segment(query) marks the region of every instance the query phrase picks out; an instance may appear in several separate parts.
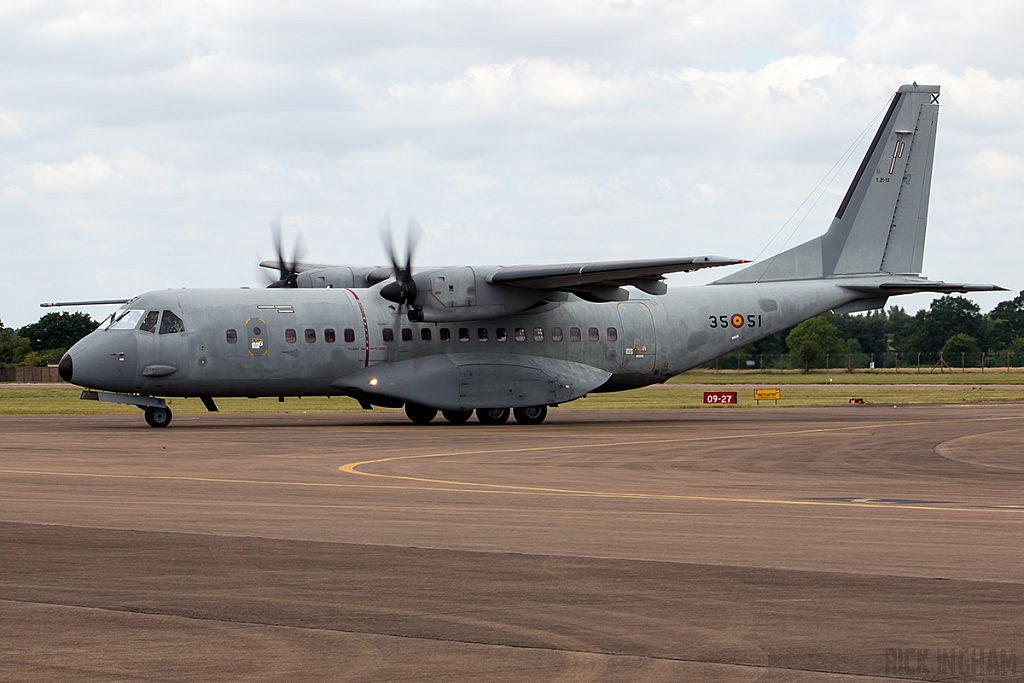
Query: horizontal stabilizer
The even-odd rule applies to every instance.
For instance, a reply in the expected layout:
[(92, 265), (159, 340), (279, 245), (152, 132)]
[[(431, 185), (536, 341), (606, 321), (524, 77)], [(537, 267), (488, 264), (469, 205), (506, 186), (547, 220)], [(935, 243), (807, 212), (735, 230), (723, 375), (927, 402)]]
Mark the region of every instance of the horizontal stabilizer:
[(897, 281), (857, 284), (844, 284), (838, 285), (844, 289), (864, 294), (895, 295), (927, 292), (944, 294), (1001, 291), (1008, 291), (1008, 289), (992, 284), (952, 283), (921, 280), (923, 281)]

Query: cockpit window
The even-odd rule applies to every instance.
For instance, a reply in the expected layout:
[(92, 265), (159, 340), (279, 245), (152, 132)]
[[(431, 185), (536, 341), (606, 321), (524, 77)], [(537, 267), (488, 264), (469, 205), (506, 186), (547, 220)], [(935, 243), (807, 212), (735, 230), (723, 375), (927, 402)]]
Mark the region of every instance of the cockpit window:
[(182, 320), (172, 312), (164, 309), (159, 334), (170, 334), (184, 332), (185, 328)]
[(139, 328), (142, 331), (150, 333), (156, 333), (159, 319), (159, 311), (153, 310), (154, 311), (149, 311)]
[(131, 309), (116, 313), (107, 329), (125, 329), (129, 330), (135, 328), (144, 315), (144, 311)]

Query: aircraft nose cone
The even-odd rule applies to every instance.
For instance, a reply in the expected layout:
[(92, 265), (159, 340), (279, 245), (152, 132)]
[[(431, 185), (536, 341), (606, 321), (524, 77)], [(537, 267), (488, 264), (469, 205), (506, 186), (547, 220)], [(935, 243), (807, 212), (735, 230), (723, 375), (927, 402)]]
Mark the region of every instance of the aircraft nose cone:
[(58, 374), (63, 381), (70, 383), (73, 377), (73, 361), (71, 355), (66, 353), (59, 362), (58, 367)]

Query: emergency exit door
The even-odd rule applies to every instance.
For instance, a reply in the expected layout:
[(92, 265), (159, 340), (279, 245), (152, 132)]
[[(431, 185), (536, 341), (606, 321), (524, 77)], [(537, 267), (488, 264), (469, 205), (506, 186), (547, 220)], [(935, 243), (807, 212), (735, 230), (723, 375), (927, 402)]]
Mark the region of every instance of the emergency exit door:
[(644, 302), (623, 302), (618, 304), (622, 330), (621, 339), (623, 343), (622, 370), (627, 373), (645, 374), (654, 372), (656, 361), (656, 340), (654, 320), (649, 307)]

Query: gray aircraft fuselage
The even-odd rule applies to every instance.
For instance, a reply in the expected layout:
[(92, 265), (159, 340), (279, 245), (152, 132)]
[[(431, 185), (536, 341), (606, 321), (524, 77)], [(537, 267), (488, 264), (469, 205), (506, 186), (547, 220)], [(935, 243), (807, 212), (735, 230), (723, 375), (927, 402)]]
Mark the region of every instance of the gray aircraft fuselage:
[[(716, 357), (857, 298), (845, 289), (806, 282), (780, 282), (767, 284), (683, 287), (658, 297), (634, 293), (627, 302), (591, 303), (574, 297), (514, 316), (456, 323), (413, 323), (396, 311), (396, 305), (377, 296), (377, 289), (304, 289), (170, 290), (145, 293), (123, 307), (128, 310), (172, 312), (182, 320), (184, 330), (164, 333), (134, 329), (99, 329), (80, 342), (75, 351), (73, 382), (92, 389), (166, 396), (304, 396), (345, 394), (335, 380), (375, 367), (441, 355), (466, 360), (475, 356), (572, 361), (604, 372), (603, 381), (586, 391), (627, 389), (658, 383)], [(461, 409), (516, 406), (515, 400), (503, 406), (461, 404)]]

